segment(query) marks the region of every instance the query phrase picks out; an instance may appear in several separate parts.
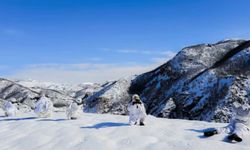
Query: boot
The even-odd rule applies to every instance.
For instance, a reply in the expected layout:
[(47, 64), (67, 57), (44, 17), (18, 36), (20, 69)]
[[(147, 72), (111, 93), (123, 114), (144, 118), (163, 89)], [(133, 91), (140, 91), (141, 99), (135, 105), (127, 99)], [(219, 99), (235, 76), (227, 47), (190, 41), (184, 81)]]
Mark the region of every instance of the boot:
[(75, 117), (71, 117), (71, 120), (76, 120), (78, 118)]
[(142, 122), (140, 122), (140, 126), (144, 126), (145, 124)]
[(228, 136), (228, 140), (233, 141), (233, 140), (237, 142), (241, 142), (242, 141), (242, 137), (241, 139), (237, 134), (232, 134)]
[(218, 134), (218, 131), (216, 130), (212, 130), (210, 131), (206, 131), (204, 132), (204, 136), (207, 137), (214, 136), (212, 135)]

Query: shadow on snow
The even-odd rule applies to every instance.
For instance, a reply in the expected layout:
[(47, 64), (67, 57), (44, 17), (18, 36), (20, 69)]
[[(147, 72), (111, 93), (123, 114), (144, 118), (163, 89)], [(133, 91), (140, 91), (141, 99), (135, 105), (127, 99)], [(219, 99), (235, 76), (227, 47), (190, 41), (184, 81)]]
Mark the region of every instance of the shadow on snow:
[(186, 130), (195, 132), (200, 133), (201, 133), (203, 134), (202, 135), (197, 136), (202, 139), (209, 138), (203, 135), (204, 132), (206, 131), (210, 131), (214, 129), (215, 128), (208, 128), (206, 129), (200, 129), (202, 130), (194, 129), (186, 129)]
[(62, 121), (66, 121), (68, 119), (41, 119), (36, 121), (53, 121), (57, 122)]
[(16, 121), (29, 120), (37, 119), (37, 117), (27, 117), (23, 118), (12, 118), (0, 119), (0, 121)]
[(81, 127), (79, 128), (86, 129), (96, 129), (105, 128), (114, 127), (129, 126), (129, 124), (128, 123), (124, 123), (110, 122), (102, 122), (104, 123), (99, 123), (91, 126), (87, 126)]

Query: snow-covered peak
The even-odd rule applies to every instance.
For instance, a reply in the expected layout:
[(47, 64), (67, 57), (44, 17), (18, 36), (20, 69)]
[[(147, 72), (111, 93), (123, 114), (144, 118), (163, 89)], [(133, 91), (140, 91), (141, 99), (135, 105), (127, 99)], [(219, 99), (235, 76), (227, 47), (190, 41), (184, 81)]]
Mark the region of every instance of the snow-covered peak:
[(62, 91), (76, 91), (80, 90), (84, 87), (86, 86), (93, 85), (93, 83), (82, 83), (77, 85), (61, 83), (46, 82), (42, 82), (34, 80), (16, 80), (13, 82), (15, 82), (26, 87), (33, 88), (37, 88), (37, 87), (45, 89), (57, 90)]

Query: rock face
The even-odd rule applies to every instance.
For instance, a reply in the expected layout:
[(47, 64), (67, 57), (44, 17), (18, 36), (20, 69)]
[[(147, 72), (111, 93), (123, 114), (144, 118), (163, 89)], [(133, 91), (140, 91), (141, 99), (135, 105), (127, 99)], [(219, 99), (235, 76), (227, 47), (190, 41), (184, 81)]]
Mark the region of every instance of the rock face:
[(204, 44), (183, 48), (173, 59), (152, 71), (141, 75), (134, 79), (130, 88), (130, 93), (139, 93), (146, 105), (148, 113), (159, 117), (190, 119), (211, 121), (226, 122), (234, 115), (233, 109), (241, 104), (245, 107), (250, 107), (249, 92), (250, 66), (250, 41), (242, 40), (228, 40), (212, 44)]

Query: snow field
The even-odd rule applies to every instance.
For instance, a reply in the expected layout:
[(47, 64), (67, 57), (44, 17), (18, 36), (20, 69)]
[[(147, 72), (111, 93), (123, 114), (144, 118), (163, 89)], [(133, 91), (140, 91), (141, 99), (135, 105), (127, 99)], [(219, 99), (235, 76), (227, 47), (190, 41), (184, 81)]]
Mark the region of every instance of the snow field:
[(80, 119), (76, 120), (66, 120), (65, 112), (55, 112), (51, 118), (36, 118), (36, 116), (33, 112), (20, 114), (16, 117), (7, 118), (2, 116), (4, 112), (0, 111), (0, 144), (1, 150), (26, 150), (30, 149), (43, 150), (92, 150), (162, 150), (160, 149), (169, 150), (220, 150), (224, 149), (229, 150), (249, 150), (250, 146), (250, 136), (245, 137), (242, 143), (229, 143), (224, 140), (225, 134), (218, 135), (208, 138), (204, 138), (202, 131), (207, 128), (224, 126), (227, 124), (219, 123), (210, 123), (199, 121), (194, 121), (171, 119), (166, 119), (156, 118), (152, 116), (148, 116), (146, 122), (146, 126), (128, 126), (128, 116), (123, 116), (103, 114), (90, 114), (82, 113)]

